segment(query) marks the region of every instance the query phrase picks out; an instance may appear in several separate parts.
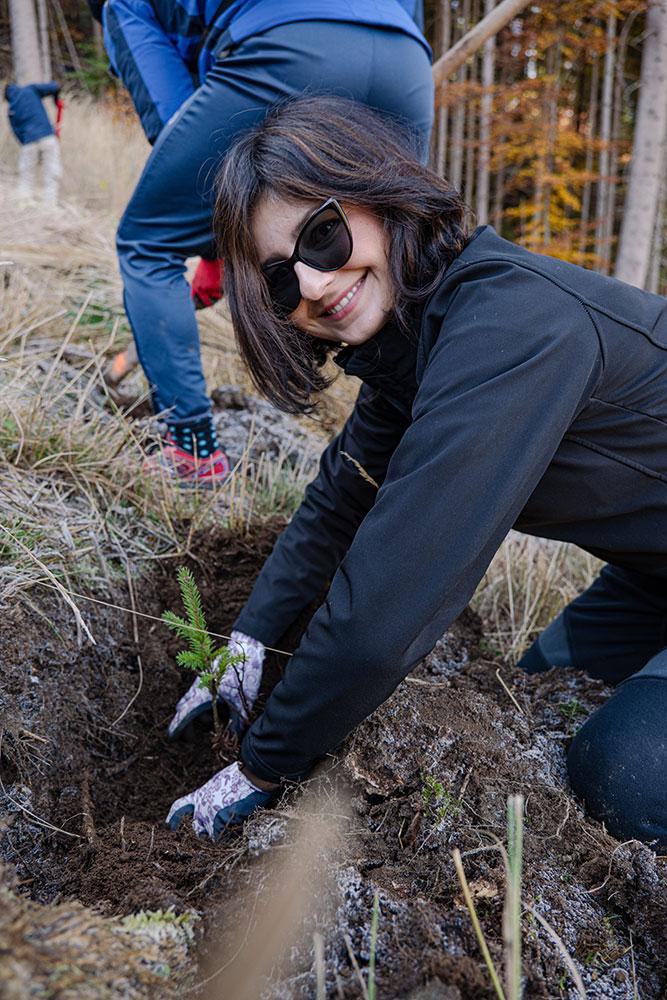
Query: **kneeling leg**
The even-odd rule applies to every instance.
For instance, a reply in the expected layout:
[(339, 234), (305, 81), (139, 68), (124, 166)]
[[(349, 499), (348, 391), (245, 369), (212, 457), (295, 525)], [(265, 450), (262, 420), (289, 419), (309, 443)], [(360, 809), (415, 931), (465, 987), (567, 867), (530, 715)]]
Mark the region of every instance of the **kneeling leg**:
[(566, 607), (563, 611), (541, 634), (518, 664), (529, 673), (541, 672), (555, 666), (569, 666), (584, 670), (591, 676), (616, 684), (638, 671), (667, 645), (667, 581), (607, 564), (589, 588)]
[(604, 822), (613, 835), (624, 840), (635, 838), (656, 843), (660, 850), (667, 849), (667, 648), (651, 659), (644, 668), (619, 685), (608, 701), (589, 718), (576, 735), (569, 750), (567, 763), (572, 787), (594, 817)]

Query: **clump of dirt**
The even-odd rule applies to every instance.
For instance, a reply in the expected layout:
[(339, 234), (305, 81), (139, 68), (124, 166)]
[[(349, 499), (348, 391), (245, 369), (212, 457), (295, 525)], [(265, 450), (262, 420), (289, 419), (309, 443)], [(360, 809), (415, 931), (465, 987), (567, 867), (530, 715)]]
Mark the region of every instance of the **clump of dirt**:
[[(428, 983), (428, 996), (458, 1000), (495, 996), (483, 966), (450, 854), (458, 847), (496, 965), (503, 968), (502, 915), (505, 886), (504, 864), (497, 844), (506, 842), (506, 804), (508, 795), (521, 792), (526, 799), (523, 900), (552, 925), (579, 969), (588, 997), (663, 999), (667, 982), (667, 862), (638, 841), (621, 844), (587, 816), (568, 790), (564, 751), (579, 722), (610, 694), (600, 683), (575, 672), (554, 670), (536, 677), (486, 659), (479, 649), (480, 623), (467, 611), (448, 635), (370, 719), (351, 736), (340, 768), (351, 784), (355, 810), (362, 824), (345, 857), (338, 860), (335, 918), (325, 926), (327, 979), (333, 996), (358, 997), (359, 978), (350, 964), (348, 942), (363, 967), (371, 953), (370, 929), (374, 895), (379, 895), (380, 921), (376, 952), (378, 996), (416, 998)], [(524, 912), (524, 995), (531, 998), (572, 997), (577, 995), (556, 943), (527, 908)], [(316, 986), (311, 954), (304, 954), (301, 968), (268, 992), (272, 999), (313, 997)]]
[(22, 1000), (28, 996), (62, 997), (68, 1000), (114, 1000), (119, 997), (132, 1000), (150, 995), (165, 998), (178, 996), (174, 980), (180, 969), (186, 965), (194, 931), (192, 918), (171, 913), (147, 914), (111, 921), (103, 918), (75, 902), (42, 906), (16, 894), (12, 889), (12, 880), (0, 869), (0, 995), (7, 1000)]
[[(322, 912), (313, 914), (302, 943), (293, 947), (289, 966), (267, 978), (263, 997), (308, 998), (316, 994), (311, 930), (322, 933), (327, 996), (356, 997), (371, 952), (370, 929), (374, 895), (379, 895), (380, 920), (376, 956), (379, 996), (462, 1000), (493, 997), (451, 861), (451, 851), (458, 846), (494, 958), (502, 964), (503, 861), (496, 843), (504, 841), (506, 797), (520, 791), (526, 798), (524, 901), (552, 925), (576, 963), (590, 996), (632, 1000), (636, 990), (643, 1000), (660, 1000), (667, 984), (667, 891), (664, 861), (639, 842), (620, 844), (585, 815), (568, 790), (564, 751), (580, 720), (609, 695), (603, 685), (568, 670), (530, 677), (485, 655), (478, 618), (468, 611), (386, 703), (353, 733), (325, 780), (348, 787), (353, 807), (340, 846), (331, 856)], [(130, 619), (110, 609), (95, 608), (89, 618), (98, 646), (78, 638), (62, 606), (45, 598), (39, 605), (15, 607), (0, 623), (0, 698), (1, 722), (0, 855), (16, 869), (18, 890), (45, 904), (77, 899), (112, 917), (140, 909), (199, 910), (214, 931), (206, 948), (226, 952), (220, 931), (257, 906), (263, 859), (294, 847), (293, 826), (303, 792), (291, 791), (277, 808), (260, 813), (219, 844), (198, 840), (187, 828), (174, 835), (162, 823), (172, 800), (206, 780), (221, 764), (205, 731), (170, 744), (164, 733), (175, 704), (192, 679), (174, 666), (178, 640), (158, 622), (139, 619), (139, 644), (135, 647)], [(201, 589), (211, 630), (227, 634), (281, 526), (274, 522), (241, 539), (223, 531), (193, 541), (189, 560)], [(528, 908), (523, 915), (526, 998), (576, 996), (557, 946)], [(173, 563), (136, 587), (140, 609), (153, 615), (180, 602)], [(262, 697), (279, 678), (285, 660), (272, 656)], [(286, 651), (294, 647), (308, 615), (279, 644)]]

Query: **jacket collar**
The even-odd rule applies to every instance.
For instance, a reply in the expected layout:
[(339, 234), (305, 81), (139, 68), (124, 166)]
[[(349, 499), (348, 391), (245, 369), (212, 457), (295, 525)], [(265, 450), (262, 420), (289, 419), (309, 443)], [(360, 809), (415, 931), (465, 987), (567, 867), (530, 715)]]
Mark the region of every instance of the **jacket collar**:
[(372, 338), (359, 346), (347, 346), (338, 351), (334, 362), (348, 375), (355, 376), (379, 391), (384, 396), (398, 404), (402, 410), (409, 410), (417, 390), (416, 369), (418, 335), (418, 324), (413, 327), (414, 333), (407, 333), (400, 329), (395, 320), (391, 321)]
[(335, 356), (335, 362), (347, 375), (354, 375), (363, 379), (367, 376), (404, 373), (414, 367), (417, 344), (417, 331), (412, 335), (401, 330), (395, 320), (391, 320), (373, 337), (361, 345), (342, 347)]

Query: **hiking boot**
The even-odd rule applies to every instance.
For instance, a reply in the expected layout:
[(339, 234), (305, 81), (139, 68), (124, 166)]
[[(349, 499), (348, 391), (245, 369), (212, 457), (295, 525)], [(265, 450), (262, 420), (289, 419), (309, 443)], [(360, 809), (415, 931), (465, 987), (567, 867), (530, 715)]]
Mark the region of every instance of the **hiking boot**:
[(168, 435), (165, 444), (158, 450), (146, 457), (143, 470), (153, 475), (161, 475), (176, 480), (179, 487), (188, 488), (212, 488), (222, 485), (229, 476), (230, 468), (229, 461), (222, 449), (218, 448), (208, 457), (197, 457), (171, 443)]

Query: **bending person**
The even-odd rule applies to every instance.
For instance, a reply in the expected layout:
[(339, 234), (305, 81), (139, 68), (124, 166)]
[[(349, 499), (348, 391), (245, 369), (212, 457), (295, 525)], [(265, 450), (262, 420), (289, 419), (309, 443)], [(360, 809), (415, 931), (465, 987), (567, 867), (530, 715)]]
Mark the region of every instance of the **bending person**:
[[(465, 607), (509, 528), (575, 543), (609, 563), (596, 582), (548, 629), (522, 662), (527, 671), (573, 665), (618, 685), (608, 701), (587, 720), (572, 742), (567, 761), (573, 788), (616, 836), (667, 844), (667, 302), (662, 298), (570, 264), (520, 249), (485, 226), (466, 233), (463, 204), (454, 188), (415, 160), (383, 119), (364, 107), (333, 99), (302, 99), (280, 106), (233, 148), (221, 173), (218, 216), (231, 313), (241, 351), (259, 388), (277, 405), (292, 412), (306, 408), (325, 381), (320, 366), (324, 352), (333, 351), (337, 365), (363, 382), (353, 414), (322, 456), (320, 471), (266, 563), (235, 625), (237, 640), (254, 637), (247, 659), (251, 696), (257, 691), (263, 645), (272, 645), (330, 579), (329, 593), (241, 746), (241, 763), (225, 768), (200, 789), (175, 801), (169, 819), (174, 827), (189, 812), (197, 829), (212, 835), (269, 799), (283, 780), (298, 781), (388, 697)], [(199, 709), (188, 692), (178, 705), (172, 735)], [(230, 680), (221, 696), (239, 699)]]
[[(167, 414), (168, 441), (153, 461), (185, 484), (205, 485), (225, 479), (229, 466), (215, 432), (201, 364), (197, 325), (184, 273), (187, 259), (196, 255), (213, 262), (216, 256), (212, 222), (213, 180), (220, 159), (239, 134), (260, 120), (275, 101), (304, 91), (338, 93), (387, 111), (412, 126), (416, 152), (425, 157), (433, 114), (433, 93), (429, 48), (412, 16), (418, 0), (360, 0), (353, 6), (318, 0), (277, 3), (273, 0), (244, 0), (218, 6), (213, 20), (207, 20), (205, 0), (108, 0), (102, 9), (106, 43), (113, 66), (130, 90), (145, 131), (155, 146), (118, 228), (117, 245), (126, 308), (140, 360), (152, 389), (154, 409)], [(213, 300), (219, 273), (213, 265), (196, 287), (203, 305)]]
[(21, 147), (19, 155), (19, 179), (18, 194), (20, 198), (30, 198), (38, 196), (37, 170), (41, 160), (42, 184), (41, 193), (44, 200), (52, 204), (57, 204), (62, 169), (57, 129), (51, 122), (43, 105), (44, 98), (53, 98), (59, 117), (62, 110), (62, 102), (60, 98), (60, 85), (52, 81), (21, 86), (10, 84), (5, 87), (4, 95), (8, 103), (9, 124)]

